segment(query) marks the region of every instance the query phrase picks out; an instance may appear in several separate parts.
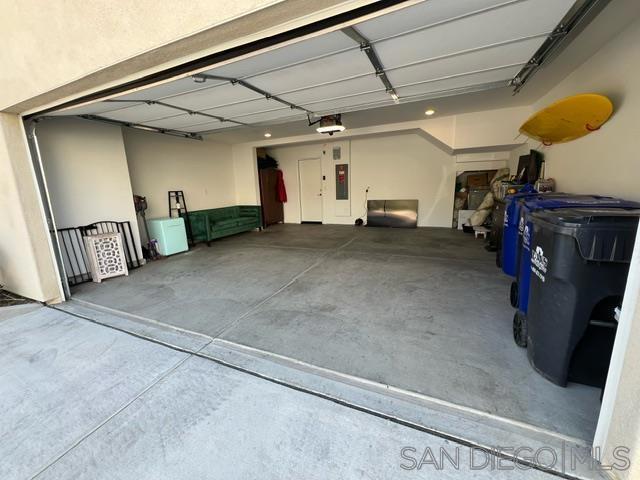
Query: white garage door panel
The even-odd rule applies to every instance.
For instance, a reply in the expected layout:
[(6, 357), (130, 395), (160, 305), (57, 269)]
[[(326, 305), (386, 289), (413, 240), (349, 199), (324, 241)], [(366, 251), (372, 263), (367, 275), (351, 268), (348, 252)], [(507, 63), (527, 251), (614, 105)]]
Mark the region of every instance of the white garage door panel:
[(300, 110), (287, 109), (273, 112), (266, 112), (238, 117), (234, 119), (244, 123), (252, 124), (277, 122), (280, 123), (286, 120), (288, 121), (301, 120), (306, 120), (306, 114), (300, 113)]
[[(540, 1), (529, 1), (513, 4), (508, 7), (492, 10), (479, 15), (444, 24), (431, 28), (374, 44), (374, 47), (385, 67), (389, 65), (403, 65), (421, 60), (506, 41), (551, 32), (571, 2), (566, 0), (543, 1), (544, 8), (541, 8)], [(544, 38), (540, 37), (539, 46), (543, 43)]]
[(276, 110), (286, 110), (290, 108), (274, 100), (269, 100), (262, 98), (257, 100), (219, 107), (211, 109), (203, 110), (203, 112), (227, 118), (237, 117), (239, 116)]
[(343, 98), (327, 99), (320, 102), (315, 102), (303, 105), (304, 107), (316, 112), (325, 112), (333, 110), (340, 109), (351, 106), (361, 105), (376, 102), (385, 101), (390, 99), (389, 95), (383, 91), (381, 92), (377, 92), (358, 95)]
[(209, 81), (205, 84), (195, 82), (192, 77), (189, 77), (169, 82), (153, 87), (136, 91), (118, 98), (118, 99), (135, 100), (160, 100), (175, 95), (198, 90), (218, 84), (225, 83), (218, 81)]
[(205, 110), (220, 106), (262, 98), (258, 93), (243, 87), (237, 84), (233, 85), (229, 83), (200, 90), (182, 95), (175, 96), (164, 99), (164, 102), (184, 108), (195, 110)]
[(141, 104), (135, 106), (124, 108), (103, 114), (104, 117), (126, 122), (139, 123), (143, 123), (149, 120), (154, 120), (174, 116), (179, 112), (172, 108), (156, 104)]
[(493, 82), (504, 81), (506, 86), (508, 81), (519, 71), (519, 67), (511, 67), (492, 71), (478, 73), (431, 82), (405, 86), (400, 86), (396, 88), (397, 92), (401, 99), (412, 96), (474, 86)]
[(358, 31), (371, 41), (377, 40), (388, 36), (422, 27), (446, 20), (503, 3), (508, 0), (428, 0), (414, 6), (408, 7), (390, 14), (367, 21), (357, 26)]
[(181, 129), (181, 128), (194, 125), (212, 121), (212, 118), (200, 115), (183, 114), (158, 120), (146, 121), (145, 125), (161, 128)]
[(207, 71), (206, 73), (237, 78), (241, 78), (254, 75), (312, 58), (353, 47), (353, 42), (341, 32), (337, 31), (266, 52), (243, 60)]
[(341, 97), (385, 89), (379, 78), (374, 75), (368, 75), (368, 76), (350, 80), (299, 91), (295, 92), (278, 94), (283, 99), (296, 104), (306, 104), (323, 100), (329, 98)]
[(349, 51), (305, 63), (266, 74), (255, 76), (248, 80), (252, 84), (267, 91), (276, 93), (294, 90), (367, 73), (374, 73), (374, 69), (363, 52), (358, 48)]
[(402, 85), (459, 74), (508, 65), (527, 63), (539, 45), (541, 39), (535, 38), (513, 44), (506, 45), (427, 62), (407, 67), (387, 69), (387, 75), (393, 85)]
[(237, 127), (238, 125), (233, 123), (227, 122), (212, 121), (210, 122), (202, 123), (186, 127), (179, 129), (187, 132), (194, 133), (231, 127)]
[(99, 103), (90, 104), (56, 112), (52, 112), (46, 115), (53, 116), (58, 116), (81, 115), (89, 114), (100, 115), (106, 112), (121, 109), (127, 106), (140, 105), (138, 104), (123, 104), (112, 102), (97, 102)]

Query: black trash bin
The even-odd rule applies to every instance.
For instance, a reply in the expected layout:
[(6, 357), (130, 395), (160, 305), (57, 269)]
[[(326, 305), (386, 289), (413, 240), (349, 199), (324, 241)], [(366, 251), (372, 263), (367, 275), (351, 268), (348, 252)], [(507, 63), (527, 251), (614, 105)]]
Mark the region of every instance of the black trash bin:
[(534, 231), (531, 249), (531, 280), (528, 315), (527, 348), (529, 361), (538, 372), (557, 385), (566, 386), (569, 380), (600, 387), (604, 387), (616, 326), (613, 310), (623, 296), (640, 213), (640, 209), (565, 209), (536, 212), (531, 217)]

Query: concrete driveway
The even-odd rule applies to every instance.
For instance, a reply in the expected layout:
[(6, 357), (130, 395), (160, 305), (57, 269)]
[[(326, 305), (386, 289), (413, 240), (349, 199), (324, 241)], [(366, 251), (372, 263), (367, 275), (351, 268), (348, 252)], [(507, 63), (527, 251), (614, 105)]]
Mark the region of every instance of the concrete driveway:
[[(0, 479), (38, 479), (272, 479), (295, 478), (316, 479), (385, 478), (504, 478), (547, 479), (555, 476), (535, 469), (497, 469), (494, 456), (485, 468), (470, 471), (472, 451), (469, 446), (381, 417), (223, 365), (197, 354), (211, 344), (205, 337), (188, 337), (189, 349), (172, 348), (46, 307), (1, 317), (0, 326), (0, 407), (3, 414), (0, 420)], [(449, 461), (439, 464), (442, 449), (459, 460), (457, 469)], [(426, 450), (436, 455), (436, 463), (430, 461), (417, 468)], [(482, 458), (475, 457), (476, 464), (483, 464)]]

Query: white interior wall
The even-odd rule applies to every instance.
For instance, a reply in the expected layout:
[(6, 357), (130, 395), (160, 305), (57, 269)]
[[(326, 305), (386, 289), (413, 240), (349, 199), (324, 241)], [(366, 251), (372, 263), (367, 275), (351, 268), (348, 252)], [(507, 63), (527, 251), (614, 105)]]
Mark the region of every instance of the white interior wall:
[(369, 199), (418, 199), (418, 226), (451, 227), (455, 181), (454, 157), (447, 154), (419, 135), (412, 134), (396, 136), (377, 137), (351, 140), (353, 200), (357, 216), (362, 216), (365, 206), (364, 189), (370, 185)]
[(235, 199), (237, 205), (260, 205), (260, 199), (259, 180), (257, 170), (257, 159), (255, 146), (248, 144), (234, 144), (232, 148), (233, 167), (234, 177)]
[[(323, 195), (324, 223), (351, 224), (358, 218), (366, 215), (365, 188), (370, 187), (368, 199), (419, 199), (418, 226), (451, 227), (456, 171), (477, 170), (506, 167), (506, 160), (474, 158), (472, 162), (456, 161), (456, 157), (448, 154), (417, 133), (386, 134), (321, 143), (273, 147), (268, 149), (269, 154), (277, 160), (283, 173), (289, 201), (284, 206), (285, 223), (300, 223), (300, 205), (298, 171), (298, 160), (316, 158), (322, 158), (324, 180)], [(336, 206), (335, 195), (335, 163), (350, 163), (350, 215), (344, 215), (344, 208)], [(342, 161), (334, 162), (332, 158), (332, 147), (339, 144), (344, 151)]]
[(147, 218), (168, 217), (168, 190), (184, 190), (186, 203), (189, 211), (229, 206), (235, 204), (235, 191), (232, 152), (231, 146), (214, 142), (210, 140), (200, 141), (132, 129), (123, 128), (124, 142), (133, 192), (146, 197), (148, 205)]
[[(332, 142), (367, 139), (369, 138), (416, 134), (432, 147), (448, 155), (456, 155), (457, 171), (501, 168), (508, 165), (509, 156), (505, 153), (515, 145), (518, 127), (531, 114), (531, 107), (526, 106), (475, 112), (464, 114), (464, 118), (458, 122), (460, 115), (438, 116), (417, 121), (390, 123), (346, 130), (331, 137)], [(255, 152), (256, 146), (270, 149), (295, 148), (303, 148), (301, 155), (322, 156), (315, 151), (308, 151), (309, 145), (320, 145), (327, 140), (310, 128), (307, 134), (242, 143), (237, 143), (232, 146), (236, 192), (236, 203), (241, 204), (259, 204), (259, 190)], [(292, 222), (299, 221), (289, 215)], [(347, 223), (346, 219), (342, 218), (340, 223)], [(485, 162), (484, 167), (478, 164)], [(484, 132), (486, 137), (479, 133)]]
[(73, 119), (55, 119), (38, 123), (37, 132), (44, 169), (51, 200), (53, 214), (58, 228), (76, 227), (100, 221), (130, 221), (139, 255), (141, 255), (141, 243), (136, 226), (137, 220), (132, 198), (132, 192), (122, 134), (120, 127), (87, 120)]
[(472, 149), (485, 148), (489, 146), (503, 146), (516, 144), (519, 136), (518, 128), (532, 113), (531, 107), (527, 106), (515, 107), (473, 112), (456, 115), (454, 125), (454, 138), (452, 146), (456, 149)]
[(231, 146), (210, 141), (200, 141), (168, 136), (84, 120), (63, 118), (41, 122), (37, 131), (57, 228), (75, 227), (103, 220), (130, 221), (140, 256), (142, 229), (138, 224), (132, 200), (133, 193), (147, 196), (148, 207), (147, 218), (168, 216), (168, 190), (183, 190), (189, 211), (235, 205), (235, 188)]

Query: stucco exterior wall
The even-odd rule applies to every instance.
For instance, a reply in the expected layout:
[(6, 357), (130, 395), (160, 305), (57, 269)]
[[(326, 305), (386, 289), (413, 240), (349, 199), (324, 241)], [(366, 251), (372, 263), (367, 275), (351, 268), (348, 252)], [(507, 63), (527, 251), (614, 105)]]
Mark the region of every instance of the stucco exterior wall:
[(59, 286), (57, 272), (52, 255), (48, 229), (44, 219), (32, 163), (29, 156), (25, 133), (21, 119), (16, 115), (0, 113), (0, 203), (3, 212), (0, 224), (0, 284), (13, 291), (29, 298), (43, 301), (56, 302), (62, 300), (62, 293)]

